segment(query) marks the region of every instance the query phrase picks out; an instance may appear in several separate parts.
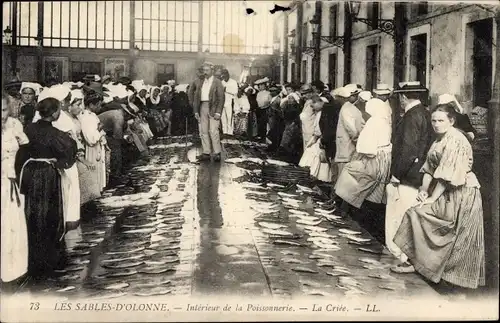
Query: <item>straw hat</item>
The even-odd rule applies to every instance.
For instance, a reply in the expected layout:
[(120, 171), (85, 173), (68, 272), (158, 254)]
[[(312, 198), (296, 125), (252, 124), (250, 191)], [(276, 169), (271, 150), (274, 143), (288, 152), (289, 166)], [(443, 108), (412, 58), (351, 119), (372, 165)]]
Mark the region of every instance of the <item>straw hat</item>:
[(411, 82), (403, 82), (399, 83), (398, 88), (393, 92), (396, 93), (400, 93), (419, 92), (425, 92), (429, 91), (425, 87), (421, 85), (419, 81), (413, 81)]
[(380, 83), (379, 85), (378, 83), (376, 89), (373, 90), (373, 94), (374, 93), (378, 95), (388, 95), (392, 93), (393, 89), (386, 84)]
[(463, 114), (464, 110), (463, 108), (454, 95), (448, 94), (443, 94), (439, 96), (438, 101), (438, 105), (443, 104), (447, 104), (453, 102), (454, 102), (454, 107), (457, 113)]

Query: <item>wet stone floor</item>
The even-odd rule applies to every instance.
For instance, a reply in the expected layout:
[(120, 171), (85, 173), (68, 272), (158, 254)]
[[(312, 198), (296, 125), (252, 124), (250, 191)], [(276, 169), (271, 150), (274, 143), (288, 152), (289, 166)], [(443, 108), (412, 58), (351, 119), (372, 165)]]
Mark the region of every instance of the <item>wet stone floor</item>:
[(158, 138), (151, 146), (150, 155), (131, 166), (120, 185), (107, 191), (85, 212), (81, 227), (68, 233), (66, 239), (69, 264), (56, 278), (41, 282), (29, 282), (24, 291), (53, 293), (64, 298), (107, 299), (125, 296), (204, 295), (271, 296), (279, 298), (340, 296), (344, 297), (368, 295), (385, 298), (402, 298), (426, 295), (436, 296), (436, 292), (416, 274), (392, 274), (388, 268), (397, 262), (372, 236), (351, 219), (341, 218), (336, 212), (323, 208), (324, 201), (305, 184), (287, 184), (277, 178), (276, 182), (263, 181), (262, 173), (263, 163), (277, 167), (289, 167), (281, 162), (266, 158), (265, 149), (260, 144), (224, 139), (224, 163), (195, 163), (196, 156), (201, 153), (193, 139), (173, 138)]

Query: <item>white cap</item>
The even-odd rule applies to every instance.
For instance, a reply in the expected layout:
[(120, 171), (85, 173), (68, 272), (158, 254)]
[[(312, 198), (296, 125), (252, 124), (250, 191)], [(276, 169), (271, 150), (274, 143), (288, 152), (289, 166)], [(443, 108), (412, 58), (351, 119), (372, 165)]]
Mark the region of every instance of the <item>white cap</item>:
[(380, 95), (385, 95), (392, 94), (390, 93), (394, 90), (386, 84), (380, 83), (381, 84), (377, 84), (377, 88), (373, 90), (373, 93)]
[(342, 87), (345, 89), (346, 93), (348, 93), (350, 94), (346, 97), (357, 94), (361, 92), (361, 89), (355, 84), (349, 84)]
[(22, 94), (23, 89), (28, 88), (32, 89), (35, 93), (35, 96), (37, 96), (40, 94), (42, 87), (40, 84), (32, 82), (22, 82), (19, 94), (20, 93)]
[(363, 91), (359, 93), (359, 98), (363, 99), (365, 101), (369, 101), (372, 97), (372, 96), (371, 92), (367, 91)]
[(76, 89), (71, 91), (71, 102), (69, 103), (72, 103), (77, 100), (79, 99), (82, 100), (84, 99), (84, 95), (82, 91), (83, 90)]
[(448, 103), (455, 102), (456, 107), (455, 108), (456, 112), (463, 114), (464, 110), (463, 108), (457, 100), (455, 96), (450, 94), (443, 94), (439, 96), (438, 101), (438, 105), (441, 104), (446, 104)]
[(138, 92), (140, 92), (142, 90), (147, 90), (147, 88), (143, 80), (135, 80), (131, 82), (131, 86)]
[(42, 91), (40, 94), (38, 98), (38, 102), (40, 102), (45, 99), (50, 98), (54, 98), (57, 100), (62, 102), (70, 93), (70, 89), (62, 84), (58, 84), (51, 87)]
[(391, 109), (387, 109), (385, 102), (377, 98), (374, 98), (369, 100), (366, 104), (365, 108), (366, 112), (372, 116), (389, 117), (391, 116), (390, 111), (391, 113)]

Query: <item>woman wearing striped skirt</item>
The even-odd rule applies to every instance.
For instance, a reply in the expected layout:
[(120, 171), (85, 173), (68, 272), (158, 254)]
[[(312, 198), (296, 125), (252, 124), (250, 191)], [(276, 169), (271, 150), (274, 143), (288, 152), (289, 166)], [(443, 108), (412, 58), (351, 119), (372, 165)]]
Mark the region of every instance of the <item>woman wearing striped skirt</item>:
[(370, 99), (366, 105), (366, 111), (370, 116), (359, 136), (356, 146), (356, 152), (351, 161), (347, 163), (340, 174), (335, 186), (335, 194), (350, 205), (356, 208), (360, 208), (365, 200), (375, 203), (385, 203), (385, 187), (389, 180), (390, 176), (391, 154), (392, 149), (391, 142), (391, 116), (387, 109), (384, 109), (383, 101), (376, 99)]
[[(442, 280), (455, 285), (467, 288), (476, 288), (485, 284), (485, 265), (484, 242), (483, 213), (480, 186), (475, 175), (471, 170), (473, 159), (473, 153), (470, 143), (461, 131), (453, 127), (455, 120), (453, 107), (446, 105), (437, 105), (432, 114), (432, 125), (438, 137), (429, 150), (426, 161), (421, 170), (424, 175), (415, 206), (407, 211), (393, 241), (408, 257), (415, 270), (435, 284)], [(396, 272), (409, 272), (399, 270), (400, 266), (391, 269)]]

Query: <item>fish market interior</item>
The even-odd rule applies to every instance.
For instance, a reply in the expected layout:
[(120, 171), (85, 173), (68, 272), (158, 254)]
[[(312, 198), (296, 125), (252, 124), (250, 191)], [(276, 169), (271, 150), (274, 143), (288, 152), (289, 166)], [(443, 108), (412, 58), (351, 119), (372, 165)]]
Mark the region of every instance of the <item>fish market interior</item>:
[[(178, 296), (270, 297), (280, 299), (317, 298), (329, 301), (354, 298), (471, 300), (498, 294), (499, 112), (500, 92), (498, 42), (500, 18), (499, 4), (463, 5), (366, 2), (296, 1), (33, 1), (3, 2), (2, 124), (1, 289), (4, 295), (55, 295), (62, 300), (106, 300), (130, 297), (152, 300)], [(474, 57), (474, 63), (464, 65), (457, 84), (447, 81), (459, 68), (435, 53), (447, 53), (447, 58)], [(456, 30), (460, 20), (464, 43), (454, 46), (438, 37), (442, 29)]]

